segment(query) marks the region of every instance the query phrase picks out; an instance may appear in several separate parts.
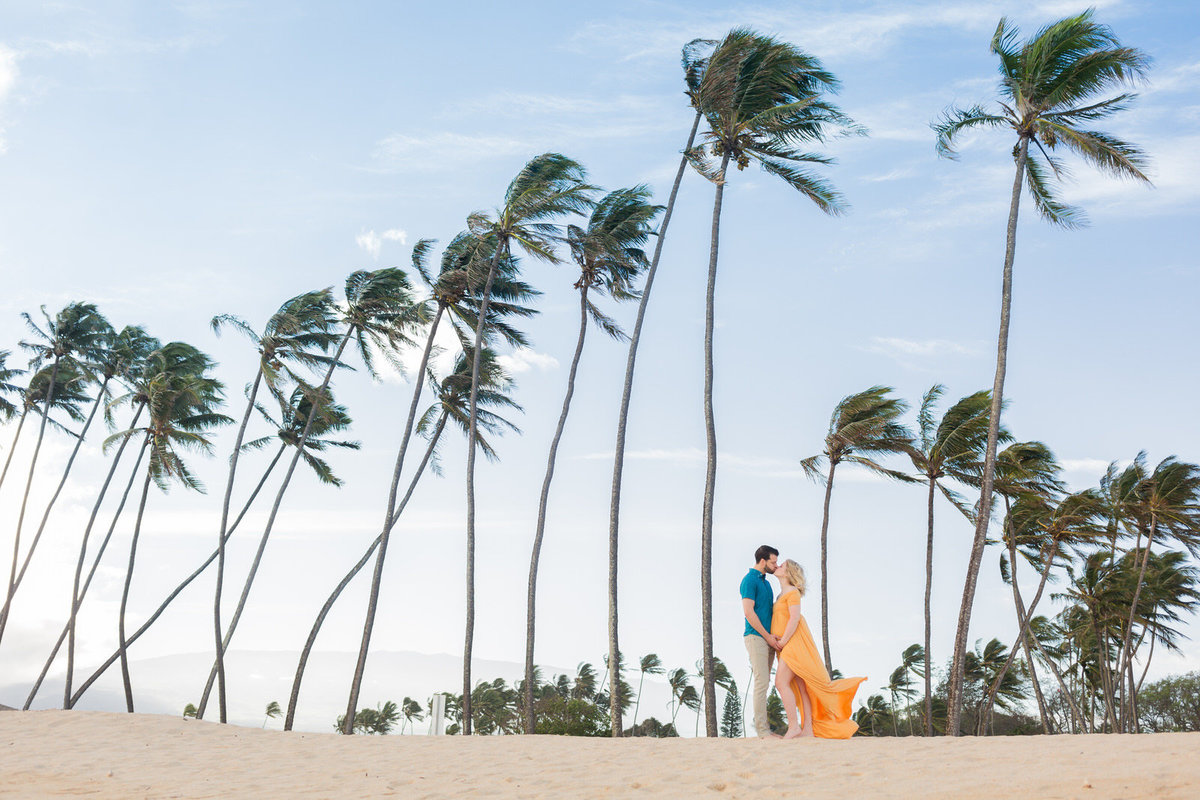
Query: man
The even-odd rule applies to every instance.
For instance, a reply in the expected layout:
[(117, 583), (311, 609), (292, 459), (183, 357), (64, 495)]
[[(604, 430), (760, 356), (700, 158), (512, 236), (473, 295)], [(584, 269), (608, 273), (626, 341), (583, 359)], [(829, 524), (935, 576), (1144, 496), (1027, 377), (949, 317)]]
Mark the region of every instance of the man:
[(764, 544), (755, 551), (755, 564), (742, 580), (740, 590), (744, 615), (746, 620), (744, 639), (753, 674), (753, 697), (754, 725), (757, 735), (764, 738), (778, 737), (770, 731), (767, 715), (767, 696), (771, 681), (771, 671), (775, 652), (780, 648), (779, 639), (770, 633), (774, 595), (765, 575), (775, 573), (779, 550)]

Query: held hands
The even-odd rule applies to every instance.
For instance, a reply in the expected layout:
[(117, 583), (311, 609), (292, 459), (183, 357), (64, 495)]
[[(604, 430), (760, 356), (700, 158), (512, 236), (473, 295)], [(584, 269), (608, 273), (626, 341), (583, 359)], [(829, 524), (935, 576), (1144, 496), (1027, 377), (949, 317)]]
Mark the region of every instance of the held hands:
[(783, 647), (783, 643), (779, 637), (773, 634), (767, 634), (766, 640), (771, 647), (777, 651), (781, 651)]

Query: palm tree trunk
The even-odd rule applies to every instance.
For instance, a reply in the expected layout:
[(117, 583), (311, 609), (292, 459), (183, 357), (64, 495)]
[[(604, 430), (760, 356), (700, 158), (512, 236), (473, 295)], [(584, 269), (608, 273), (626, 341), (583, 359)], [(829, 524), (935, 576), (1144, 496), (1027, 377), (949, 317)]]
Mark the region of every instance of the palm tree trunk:
[(7, 474), (14, 455), (25, 420), (29, 411), (29, 406), (25, 406), (19, 420), (3, 469), (0, 473), (0, 486), (2, 486)]
[(924, 610), (924, 679), (925, 695), (924, 700), (925, 734), (928, 738), (933, 736), (932, 709), (932, 683), (931, 642), (931, 595), (933, 571), (934, 515), (934, 496), (936, 488), (936, 478), (929, 474), (928, 478), (929, 486), (927, 508), (927, 545), (925, 571)]
[[(146, 620), (126, 641), (126, 649), (130, 646), (148, 630), (165, 611), (178, 595), (216, 560), (218, 554), (215, 548), (203, 563), (179, 584), (172, 591)], [(283, 454), (286, 444), (279, 449), (235, 520), (229, 527), (225, 537), (226, 542), (231, 537), (250, 508)], [(120, 650), (112, 654), (88, 679), (75, 693), (70, 700), (71, 705), (77, 703), (82, 694), (119, 658)], [(103, 544), (88, 578), (80, 595), (80, 604), (99, 562), (99, 557), (103, 552)]]
[[(260, 552), (271, 532), (285, 493), (293, 476), (298, 462), (302, 455), (315, 419), (320, 410), (320, 403), (343, 353), (355, 330), (355, 326), (350, 324), (342, 338), (338, 348), (329, 365), (321, 385), (315, 392), (310, 412), (301, 436), (295, 446), (296, 451), (291, 460), (282, 482), (278, 490), (264, 530)], [(224, 649), (219, 616), (222, 576), (218, 571), (217, 581), (216, 600), (214, 607), (214, 622), (216, 626), (216, 651), (218, 696), (220, 723), (227, 722), (227, 708), (224, 663)], [(208, 692), (205, 692), (197, 709), (196, 719), (202, 719), (208, 699)]]
[[(328, 598), (317, 616), (300, 657), (292, 688), (284, 728), (285, 732), (292, 729), (300, 688), (307, 662), (318, 634), (330, 610), (344, 589), (365, 565), (381, 540), (381, 536), (375, 539), (359, 561), (342, 579)], [(393, 515), (393, 526), (407, 504), (420, 478), (424, 473), (447, 421), (447, 413), (443, 412), (434, 430), (422, 461), (413, 477), (405, 496), (401, 501)]]
[(1012, 294), (1012, 277), (1021, 189), (1028, 154), (1029, 138), (1021, 135), (1016, 160), (1016, 172), (1012, 192), (1007, 232), (1002, 284), (1002, 298), (996, 364), (976, 526), (959, 615), (948, 694), (948, 722), (947, 733), (952, 736), (959, 735), (966, 646), (975, 592), (983, 557), (990, 517), (999, 428), (1003, 401)]
[(20, 537), (32, 483), (46, 427), (51, 411), (59, 363), (57, 357), (52, 368), (38, 435), (30, 464), (26, 485), (19, 513), (14, 540), (13, 557), (4, 605), (0, 612), (0, 640), (2, 640), (6, 626), (16, 585), (17, 565), (19, 558)]
[(466, 614), (463, 661), (463, 735), (472, 735), (471, 667), (475, 610), (474, 595), (475, 547), (475, 504), (474, 481), (477, 441), (477, 408), (480, 365), (480, 354), (490, 295), (498, 265), (507, 245), (507, 238), (497, 240), (496, 250), (490, 265), (479, 307), (472, 354), (472, 372), (469, 403), (468, 446), (466, 476), (466, 507), (467, 515), (466, 548)]
[(350, 735), (353, 731), (353, 722), (365, 667), (377, 606), (386, 554), (394, 521), (396, 498), (404, 460), (411, 435), (426, 371), (433, 346), (436, 332), (445, 308), (439, 303), (437, 311), (432, 322), (415, 383), (413, 394), (390, 485), (384, 524), (379, 540), (378, 552), (368, 601), (368, 605), (356, 667), (350, 690), (343, 732)]
[[(80, 551), (73, 580), (71, 608), (65, 632), (68, 638), (67, 665), (63, 701), (63, 709), (69, 709), (73, 676), (77, 617), (82, 595), (80, 588), (80, 581), (91, 531), (107, 491), (127, 444), (131, 436), (124, 436), (113, 458), (111, 466), (98, 494), (80, 543)], [(61, 646), (64, 637), (60, 636), (58, 641), (30, 695), (31, 702)], [(134, 429), (146, 404), (140, 403), (128, 427)], [(88, 575), (89, 584), (95, 568)], [(86, 592), (86, 585), (82, 591)]]
[[(146, 503), (153, 472), (148, 464), (141, 494), (138, 511), (131, 541), (129, 558), (119, 610), (118, 622), (119, 648), (123, 683), (128, 712), (133, 714), (134, 708), (127, 654), (127, 643), (125, 631), (125, 617), (130, 586), (135, 563), (137, 546)], [(142, 448), (148, 447), (150, 443), (150, 435), (148, 434)]]
[(1118, 664), (1118, 673), (1123, 673), (1126, 665), (1132, 659), (1131, 644), (1132, 632), (1138, 604), (1140, 600), (1152, 544), (1157, 528), (1157, 515), (1151, 511), (1151, 520), (1145, 547), (1142, 556), (1137, 582), (1130, 607), (1128, 619), (1125, 629)]
[[(676, 199), (687, 164), (687, 157), (682, 157), (657, 235), (655, 247), (646, 277), (630, 342), (618, 421), (610, 505), (608, 597), (609, 657), (615, 659), (619, 650), (618, 635), (617, 583), (618, 564), (617, 559), (620, 504), (627, 424), (636, 358), (642, 326), (652, 287), (661, 255), (666, 231), (671, 219)], [(615, 704), (610, 704), (611, 731), (613, 736), (621, 736), (620, 710)], [(684, 152), (692, 148), (702, 115), (697, 111)], [(610, 688), (610, 697), (617, 695), (615, 682)]]
[(706, 481), (703, 502), (701, 540), (701, 577), (703, 656), (704, 673), (703, 696), (705, 709), (706, 735), (714, 738), (719, 735), (716, 713), (715, 671), (713, 652), (711, 566), (712, 554), (712, 533), (717, 461), (716, 435), (712, 399), (713, 377), (713, 340), (715, 324), (715, 290), (718, 256), (720, 219), (727, 166), (731, 156), (727, 148), (723, 156), (716, 186), (711, 231), (711, 237), (706, 300), (704, 356), (705, 367), (703, 400), (706, 432), (707, 456)]
[(536, 605), (535, 601), (537, 574), (545, 526), (548, 500), (558, 448), (568, 415), (574, 390), (577, 371), (584, 345), (588, 321), (587, 284), (584, 280), (580, 293), (580, 325), (577, 343), (568, 375), (566, 392), (556, 430), (551, 442), (545, 475), (541, 492), (527, 588), (527, 629), (524, 698), (525, 731), (532, 734), (535, 730), (533, 689), (535, 622)]
[[(222, 508), (217, 547), (217, 566), (213, 609), (214, 627), (216, 646), (216, 670), (221, 674), (221, 723), (225, 722), (223, 659), (224, 648), (222, 636), (221, 609), (221, 600), (225, 568), (225, 543), (231, 498), (234, 485), (237, 466), (246, 430), (255, 405), (255, 401), (263, 376), (263, 368), (260, 355), (260, 362), (249, 395), (245, 411), (237, 433), (230, 459), (227, 483), (222, 502)], [(213, 679), (210, 674), (209, 684), (204, 693), (206, 699)], [(313, 406), (315, 414), (316, 403)], [(259, 556), (262, 550), (260, 545)]]
[(643, 689), (645, 672), (642, 670), (639, 680), (639, 685), (637, 697), (635, 704), (635, 713), (632, 724), (633, 729), (636, 729), (638, 715), (640, 708), (640, 697)]
[(830, 652), (828, 627), (827, 536), (831, 495), (836, 464), (836, 460), (831, 456), (829, 464), (829, 471), (826, 482), (820, 543), (821, 563), (821, 613), (823, 653), (827, 672), (832, 674), (833, 670)]
[(18, 573), (13, 588), (14, 595), (19, 586), (27, 570), (35, 550), (42, 536), (50, 514), (68, 478), (76, 457), (104, 396), (109, 379), (105, 378), (100, 387), (98, 395), (82, 429), (78, 435), (60, 481), (46, 507), (34, 537), (27, 551), (26, 556)]

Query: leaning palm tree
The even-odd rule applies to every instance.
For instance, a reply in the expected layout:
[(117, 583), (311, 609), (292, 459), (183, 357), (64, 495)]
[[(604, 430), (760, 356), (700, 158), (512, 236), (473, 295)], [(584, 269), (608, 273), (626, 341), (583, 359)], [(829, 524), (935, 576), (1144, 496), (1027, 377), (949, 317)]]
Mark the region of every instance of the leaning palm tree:
[[(230, 458), (217, 539), (217, 569), (214, 614), (218, 644), (217, 660), (223, 683), (223, 649), (219, 643), (222, 637), (220, 608), (225, 566), (225, 542), (229, 524), (229, 513), (238, 462), (247, 427), (255, 407), (259, 390), (264, 381), (268, 390), (280, 403), (284, 403), (282, 382), (286, 379), (301, 383), (304, 379), (293, 371), (293, 366), (318, 367), (331, 367), (324, 354), (338, 340), (335, 332), (334, 299), (329, 288), (305, 293), (287, 300), (268, 320), (261, 335), (241, 318), (227, 314), (215, 316), (210, 324), (217, 335), (225, 327), (232, 327), (244, 334), (256, 348), (258, 355), (256, 373), (247, 390), (247, 403), (238, 429)], [(198, 715), (202, 716), (208, 693), (207, 688), (198, 709)]]
[[(281, 443), (276, 459), (288, 446), (302, 449), (301, 456), (321, 483), (335, 487), (342, 487), (342, 481), (320, 455), (329, 447), (358, 450), (360, 446), (359, 442), (329, 438), (330, 434), (337, 434), (349, 428), (352, 422), (346, 408), (334, 401), (330, 389), (326, 389), (323, 397), (317, 398), (312, 387), (302, 385), (295, 388), (281, 409), (281, 421), (277, 422), (261, 405), (258, 410), (276, 428), (277, 434), (246, 442), (245, 449), (257, 449), (277, 440)], [(243, 612), (269, 539), (270, 530), (268, 528), (261, 537), (235, 609), (223, 634), (222, 651), (226, 653)], [(218, 670), (214, 660), (198, 709), (206, 708)], [(316, 418), (310, 427), (308, 417), (314, 414)], [(308, 429), (308, 436), (301, 441), (304, 430)]]
[[(688, 162), (686, 154), (693, 148), (702, 115), (696, 99), (696, 93), (706, 68), (709, 55), (716, 42), (712, 40), (695, 39), (682, 48), (682, 62), (687, 94), (691, 106), (695, 111), (694, 119), (663, 214), (662, 221), (656, 233), (656, 242), (642, 290), (635, 322), (630, 338), (622, 396), (618, 418), (610, 503), (608, 593), (609, 610), (608, 614), (609, 656), (614, 659), (619, 651), (617, 594), (618, 542), (621, 491), (622, 485), (627, 424), (637, 352), (646, 311), (667, 231), (683, 176)], [(611, 732), (612, 736), (620, 736), (623, 730), (618, 708), (613, 705), (610, 709)]]
[(651, 192), (645, 186), (610, 192), (595, 205), (586, 226), (568, 225), (566, 237), (572, 259), (579, 268), (580, 274), (574, 286), (580, 292), (580, 320), (578, 337), (567, 379), (567, 386), (557, 426), (551, 442), (541, 491), (527, 587), (526, 650), (523, 712), (526, 731), (535, 731), (533, 685), (537, 573), (546, 521), (547, 508), (558, 448), (569, 412), (589, 321), (618, 341), (626, 337), (620, 326), (596, 306), (589, 294), (608, 295), (619, 301), (638, 298), (634, 282), (648, 266), (643, 247), (652, 234), (649, 226), (661, 208), (650, 203)]
[[(419, 318), (419, 308), (414, 302), (408, 277), (404, 271), (396, 268), (385, 268), (374, 271), (357, 271), (348, 276), (344, 288), (345, 302), (337, 305), (335, 330), (338, 336), (335, 353), (326, 361), (327, 365), (321, 384), (315, 388), (314, 396), (323, 397), (347, 347), (354, 341), (356, 351), (369, 372), (375, 377), (376, 358), (382, 356), (398, 370), (403, 371), (397, 353), (399, 349), (412, 344), (409, 334)], [(284, 496), (304, 451), (303, 443), (308, 439), (318, 414), (310, 414), (299, 438), (300, 444), (289, 463), (276, 495), (264, 529), (264, 537), (268, 536), (273, 527)], [(221, 723), (226, 721), (226, 700), (224, 670), (223, 631), (220, 616), (221, 581), (218, 576), (214, 613), (218, 698)], [(202, 703), (198, 710), (198, 718), (202, 718), (206, 706)]]
[[(30, 365), (36, 370), (47, 366), (50, 370), (42, 407), (42, 418), (30, 463), (14, 537), (14, 554), (3, 608), (0, 612), (0, 639), (2, 639), (16, 588), (21, 534), (31, 488), (55, 393), (60, 389), (59, 374), (65, 369), (73, 370), (77, 384), (87, 381), (86, 365), (98, 361), (111, 340), (112, 328), (93, 304), (75, 302), (65, 307), (52, 318), (42, 306), (43, 326), (39, 326), (27, 312), (21, 315), (34, 335), (34, 340), (20, 342), (21, 347), (32, 353)], [(74, 391), (79, 391), (82, 387), (77, 385)]]
[(203, 492), (203, 484), (192, 473), (180, 454), (180, 450), (194, 450), (206, 454), (211, 453), (210, 431), (217, 426), (232, 423), (231, 419), (215, 411), (222, 399), (222, 383), (207, 375), (207, 368), (199, 372), (175, 372), (163, 358), (151, 356), (150, 376), (146, 379), (148, 416), (146, 427), (118, 432), (106, 441), (110, 444), (129, 435), (143, 434), (142, 450), (149, 455), (131, 542), (118, 618), (118, 638), (127, 712), (134, 712), (132, 688), (128, 663), (125, 618), (144, 513), (151, 481), (166, 493), (172, 480), (187, 488)]
[(424, 717), (421, 704), (417, 701), (407, 696), (405, 696), (400, 706), (400, 711), (404, 719), (400, 732), (403, 734), (405, 725), (409, 727), (410, 733), (413, 731), (415, 722), (421, 721)]
[[(909, 409), (906, 401), (891, 396), (892, 387), (876, 386), (845, 397), (834, 407), (822, 452), (802, 460), (801, 465), (808, 478), (825, 484), (825, 491), (820, 543), (821, 557), (821, 619), (823, 651), (827, 672), (833, 671), (829, 645), (827, 543), (830, 503), (836, 467), (841, 463), (857, 464), (876, 474), (907, 482), (913, 480), (905, 473), (885, 467), (875, 460), (878, 456), (908, 451), (912, 443), (912, 433), (897, 420)], [(827, 465), (827, 476), (820, 473), (822, 461)]]
[(1001, 99), (993, 110), (977, 105), (965, 109), (952, 107), (934, 125), (938, 154), (954, 159), (957, 139), (965, 132), (980, 127), (1005, 129), (1017, 137), (1013, 151), (1015, 174), (1010, 203), (1003, 268), (1001, 309), (990, 427), (982, 474), (978, 517), (958, 620), (948, 692), (949, 734), (958, 736), (963, 669), (971, 611), (990, 520), (992, 489), (1006, 367), (1017, 224), (1022, 185), (1026, 185), (1038, 213), (1051, 224), (1072, 229), (1086, 222), (1080, 210), (1059, 201), (1053, 180), (1065, 176), (1065, 166), (1050, 153), (1061, 146), (1108, 174), (1149, 183), (1143, 171), (1146, 159), (1138, 146), (1086, 126), (1126, 109), (1136, 95), (1123, 91), (1115, 96), (1101, 97), (1144, 78), (1150, 59), (1142, 50), (1123, 46), (1110, 28), (1095, 21), (1091, 10), (1047, 25), (1025, 42), (1018, 41), (1019, 31), (1002, 17), (989, 46), (999, 61)]
[[(712, 408), (714, 307), (722, 198), (730, 160), (742, 170), (753, 158), (768, 172), (809, 198), (825, 213), (838, 214), (844, 209), (840, 196), (826, 181), (804, 167), (810, 164), (829, 165), (830, 158), (800, 149), (804, 146), (822, 142), (837, 131), (850, 129), (851, 121), (824, 96), (837, 89), (837, 81), (817, 60), (796, 47), (740, 28), (729, 33), (713, 52), (696, 93), (696, 101), (709, 126), (701, 144), (687, 151), (690, 163), (715, 185), (706, 299), (704, 351), (704, 408), (707, 448), (707, 464), (701, 528), (701, 577), (703, 658), (706, 665), (704, 687), (706, 734), (717, 737), (716, 689), (711, 679), (713, 654), (711, 569), (713, 512), (717, 462), (715, 421)], [(717, 166), (709, 156), (721, 158)]]
[[(21, 369), (9, 367), (6, 360), (12, 355), (10, 350), (0, 350), (0, 418), (4, 421), (10, 421), (13, 417), (18, 415), (18, 406), (8, 399), (7, 395), (19, 396), (21, 392), (20, 387), (11, 381), (25, 372)], [(2, 476), (0, 476), (0, 483), (2, 483)]]
[[(435, 338), (440, 321), (447, 314), (465, 350), (467, 337), (463, 327), (484, 325), (482, 341), (486, 344), (498, 335), (515, 345), (525, 345), (524, 335), (506, 321), (510, 316), (527, 317), (536, 312), (524, 304), (537, 293), (518, 279), (515, 260), (500, 253), (498, 239), (466, 232), (456, 237), (443, 255), (441, 271), (435, 280), (425, 263), (425, 255), (432, 245), (432, 240), (422, 240), (413, 250), (413, 265), (431, 293), (429, 299), (415, 307), (421, 318), (428, 317), (431, 307), (435, 309), (430, 322), (404, 429), (392, 473), (359, 651), (345, 716), (344, 733), (352, 733), (354, 715), (370, 645), (390, 533), (394, 526), (400, 479), (418, 408), (424, 376), (434, 349)], [(480, 275), (483, 262), (488, 264), (492, 279), (491, 290), (482, 296), (471, 290), (473, 277)], [(496, 293), (496, 302), (491, 302), (492, 293)]]
[[(448, 422), (453, 422), (466, 433), (469, 425), (468, 401), (473, 360), (464, 354), (457, 358), (453, 371), (440, 381), (429, 374), (430, 387), (438, 400), (423, 413), (417, 425), (417, 432), (429, 441), (422, 460), (414, 472), (406, 493), (397, 505), (391, 517), (391, 525), (396, 525), (427, 466), (440, 473), (437, 454), (442, 434)], [(499, 435), (506, 430), (520, 431), (515, 425), (503, 417), (500, 412), (507, 410), (521, 411), (521, 407), (508, 396), (513, 384), (497, 362), (495, 352), (485, 348), (480, 375), (482, 385), (477, 396), (477, 427), (486, 433)], [(284, 729), (291, 731), (307, 661), (326, 617), (344, 590), (365, 565), (382, 541), (381, 535), (376, 537), (363, 555), (334, 588), (317, 615), (300, 656), (289, 700)], [(497, 458), (496, 452), (486, 437), (481, 435), (476, 438), (479, 447), (489, 459)]]
[(663, 674), (665, 669), (660, 658), (653, 652), (642, 657), (639, 662), (639, 683), (633, 721), (633, 726), (636, 727), (638, 712), (640, 708), (640, 699), (644, 682), (645, 675), (649, 674), (654, 675)]
[(935, 384), (923, 396), (918, 415), (918, 438), (908, 453), (921, 479), (927, 484), (927, 534), (925, 568), (924, 613), (924, 719), (926, 736), (933, 736), (933, 710), (931, 644), (931, 608), (933, 569), (934, 523), (934, 500), (938, 491), (970, 520), (972, 513), (963, 497), (944, 482), (947, 477), (966, 483), (978, 468), (986, 441), (990, 397), (987, 391), (977, 392), (962, 399), (946, 411), (940, 423), (935, 419), (936, 404), (944, 392), (942, 384)]
[[(470, 276), (469, 284), (475, 292), (482, 286), (480, 303), (473, 342), (468, 352), (479, 353), (483, 345), (491, 293), (499, 264), (504, 258), (512, 256), (513, 243), (531, 257), (553, 263), (559, 260), (553, 248), (561, 237), (559, 225), (553, 221), (566, 215), (586, 213), (592, 205), (591, 194), (594, 188), (586, 183), (586, 170), (575, 161), (556, 153), (546, 153), (530, 160), (508, 186), (502, 206), (492, 214), (477, 212), (467, 219), (472, 234), (487, 240), (494, 249), (486, 274)], [(467, 535), (466, 569), (467, 573), (467, 603), (463, 665), (463, 735), (470, 735), (472, 730), (471, 695), (471, 662), (474, 626), (474, 582), (475, 514), (474, 482), (476, 445), (476, 417), (479, 365), (475, 365), (472, 374), (469, 414), (466, 493)]]

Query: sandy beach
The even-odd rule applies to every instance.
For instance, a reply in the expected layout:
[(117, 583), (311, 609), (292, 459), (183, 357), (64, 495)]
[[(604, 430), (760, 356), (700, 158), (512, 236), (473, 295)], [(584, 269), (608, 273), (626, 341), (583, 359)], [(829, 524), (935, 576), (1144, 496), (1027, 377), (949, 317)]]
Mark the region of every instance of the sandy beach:
[(95, 712), (38, 711), (0, 713), (0, 746), (3, 750), (0, 798), (34, 798), (69, 796), (116, 798), (535, 797), (856, 797), (1194, 798), (1200, 795), (1200, 733), (1181, 734), (933, 739), (856, 738), (848, 741), (787, 742), (750, 740), (632, 739), (615, 740), (556, 737), (342, 737), (335, 734), (293, 733), (226, 726), (171, 717)]

